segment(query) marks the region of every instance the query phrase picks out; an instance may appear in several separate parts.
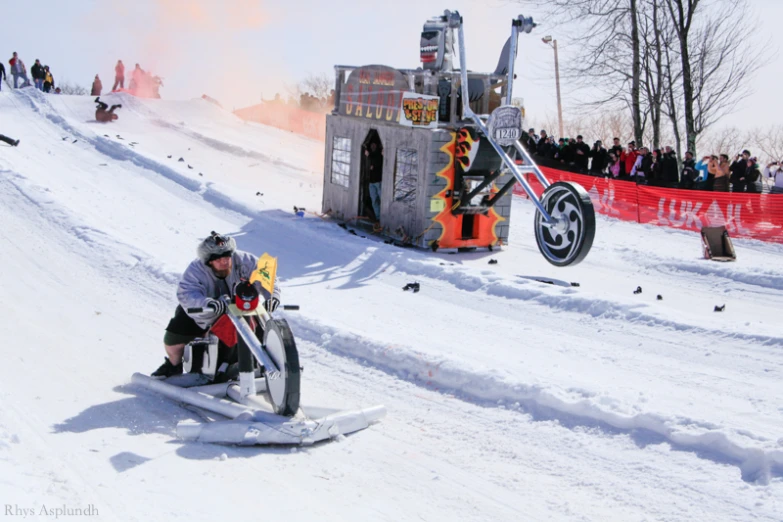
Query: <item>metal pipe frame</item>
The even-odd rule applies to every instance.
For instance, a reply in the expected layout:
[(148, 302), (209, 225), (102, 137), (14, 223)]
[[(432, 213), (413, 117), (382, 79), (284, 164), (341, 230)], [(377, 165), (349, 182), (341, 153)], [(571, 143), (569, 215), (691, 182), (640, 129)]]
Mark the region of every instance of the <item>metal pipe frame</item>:
[[(452, 25), (456, 25), (458, 32), (458, 38), (460, 61), (460, 69), (462, 80), (463, 118), (470, 118), (475, 123), (479, 130), (488, 140), (500, 157), (503, 162), (511, 171), (519, 182), (547, 223), (552, 226), (556, 223), (555, 219), (548, 213), (515, 163), (490, 135), (486, 126), (479, 116), (474, 113), (466, 101), (470, 99), (468, 90), (464, 31), (461, 17), (457, 20), (451, 20)], [(539, 179), (546, 179), (536, 164), (530, 159), (528, 154), (524, 153), (523, 157), (527, 159)], [(512, 91), (510, 84), (507, 97), (510, 99)], [(516, 26), (512, 26), (512, 33), (518, 33)], [(518, 150), (522, 147), (517, 142), (514, 147)], [(516, 46), (513, 41), (512, 46), (515, 50)], [(513, 54), (509, 61), (513, 62)], [(509, 74), (513, 74), (513, 70), (509, 70)], [(511, 83), (512, 76), (508, 76)], [(546, 186), (550, 186), (547, 180)]]
[(227, 314), (235, 326), (236, 329), (253, 355), (265, 368), (268, 378), (272, 379), (279, 378), (281, 369), (277, 365), (266, 352), (262, 347), (254, 332), (250, 328), (248, 324), (240, 317), (235, 317), (231, 314)]

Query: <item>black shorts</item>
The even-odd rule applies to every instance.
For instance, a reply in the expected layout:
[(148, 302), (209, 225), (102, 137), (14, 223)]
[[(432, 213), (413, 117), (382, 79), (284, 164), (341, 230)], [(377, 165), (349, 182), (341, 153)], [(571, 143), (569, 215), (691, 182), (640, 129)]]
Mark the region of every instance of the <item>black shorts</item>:
[(179, 304), (176, 309), (175, 314), (168, 324), (164, 338), (164, 343), (168, 345), (185, 344), (198, 337), (203, 337), (207, 330), (200, 327), (184, 310)]

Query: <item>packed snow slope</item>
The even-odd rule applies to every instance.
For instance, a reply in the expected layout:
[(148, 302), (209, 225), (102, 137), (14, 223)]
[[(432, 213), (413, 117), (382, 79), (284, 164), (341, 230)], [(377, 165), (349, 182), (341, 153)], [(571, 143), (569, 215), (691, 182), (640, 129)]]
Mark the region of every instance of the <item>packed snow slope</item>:
[[(595, 245), (586, 260), (574, 268), (553, 268), (539, 255), (532, 232), (533, 206), (520, 197), (513, 205), (510, 244), (499, 251), (455, 254), (404, 249), (349, 232), (317, 216), (295, 217), (292, 206), (320, 209), (323, 144), (279, 130), (245, 123), (209, 102), (145, 100), (111, 95), (105, 101), (123, 105), (116, 123), (97, 124), (91, 97), (49, 96), (26, 89), (0, 93), (0, 132), (22, 140), (19, 148), (0, 146), (0, 268), (3, 377), (0, 381), (0, 507), (5, 518), (50, 519), (49, 510), (93, 507), (99, 514), (68, 519), (121, 521), (246, 519), (343, 521), (388, 520), (783, 520), (783, 249), (780, 245), (734, 240), (739, 261), (725, 265), (701, 259), (698, 235), (598, 218)], [(196, 412), (130, 385), (132, 372), (151, 372), (163, 361), (162, 332), (174, 310), (177, 277), (194, 255), (196, 243), (212, 230), (235, 235), (241, 249), (279, 256), (284, 302), (302, 307), (286, 314), (296, 336), (303, 364), (303, 405), (351, 408), (385, 404), (389, 416), (362, 432), (307, 448), (234, 447), (180, 442), (174, 435), (177, 421), (199, 418)], [(415, 280), (422, 286), (418, 294), (401, 290)]]

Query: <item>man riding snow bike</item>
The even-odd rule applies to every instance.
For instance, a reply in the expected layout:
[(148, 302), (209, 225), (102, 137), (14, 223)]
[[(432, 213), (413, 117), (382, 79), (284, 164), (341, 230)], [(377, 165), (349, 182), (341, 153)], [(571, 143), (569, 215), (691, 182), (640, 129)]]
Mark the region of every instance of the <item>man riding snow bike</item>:
[[(198, 257), (187, 267), (178, 285), (177, 296), (179, 304), (165, 331), (164, 346), (167, 356), (164, 362), (151, 376), (164, 378), (183, 373), (182, 360), (186, 345), (195, 339), (203, 337), (211, 326), (226, 312), (227, 303), (223, 296), (234, 298), (239, 291), (241, 299), (254, 290), (264, 298), (264, 309), (271, 313), (279, 306), (281, 291), (276, 284), (271, 294), (259, 282), (248, 283), (258, 263), (258, 258), (250, 253), (237, 250), (235, 239), (213, 232), (196, 248)], [(194, 313), (195, 308), (202, 310)]]

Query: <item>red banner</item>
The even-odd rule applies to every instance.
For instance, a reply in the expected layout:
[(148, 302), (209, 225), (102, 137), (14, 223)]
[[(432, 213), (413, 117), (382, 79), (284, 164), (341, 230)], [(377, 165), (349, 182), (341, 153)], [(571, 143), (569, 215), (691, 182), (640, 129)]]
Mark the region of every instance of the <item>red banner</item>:
[(325, 140), (325, 114), (308, 111), (281, 103), (263, 103), (258, 105), (234, 111), (237, 116), (245, 120), (261, 123), (297, 133), (316, 139)]
[[(725, 226), (733, 237), (749, 238), (778, 243), (783, 243), (783, 194), (752, 194), (672, 189), (640, 185), (630, 182), (578, 174), (542, 167), (544, 173), (550, 181), (573, 181), (583, 186), (589, 193), (596, 212), (627, 221), (698, 231), (704, 226)], [(536, 194), (540, 196), (543, 188), (533, 174), (526, 176)], [(514, 194), (527, 195), (518, 183), (514, 188)]]

